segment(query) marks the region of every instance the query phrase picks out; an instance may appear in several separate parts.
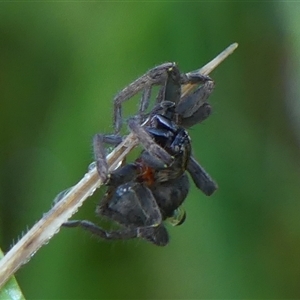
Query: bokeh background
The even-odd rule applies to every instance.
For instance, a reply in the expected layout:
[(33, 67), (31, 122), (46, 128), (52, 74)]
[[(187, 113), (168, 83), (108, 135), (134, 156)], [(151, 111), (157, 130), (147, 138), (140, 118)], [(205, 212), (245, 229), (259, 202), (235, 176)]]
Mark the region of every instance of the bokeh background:
[[(190, 130), (196, 156), (219, 184), (219, 190), (210, 198), (203, 195), (193, 185), (185, 205), (188, 220), (180, 227), (169, 227), (172, 242), (162, 249), (140, 240), (112, 242), (97, 240), (79, 229), (63, 229), (15, 275), (27, 299), (189, 299), (218, 298), (300, 298), (300, 166), (299, 135), (300, 97), (299, 85), (300, 71), (300, 3), (294, 2), (225, 2), (111, 2), (13, 2), (0, 4), (0, 148), (0, 246), (5, 251), (51, 207), (52, 200), (58, 192), (74, 184), (82, 177), (93, 158), (91, 140), (95, 132), (112, 132), (112, 99), (117, 92), (151, 67), (166, 61), (176, 61), (185, 72), (199, 68), (233, 42), (239, 42), (239, 48), (211, 74), (217, 85), (211, 98), (214, 114), (203, 123)], [(100, 190), (88, 200), (75, 217), (97, 221), (93, 210), (104, 191)], [(126, 116), (136, 113), (138, 100), (126, 103)]]

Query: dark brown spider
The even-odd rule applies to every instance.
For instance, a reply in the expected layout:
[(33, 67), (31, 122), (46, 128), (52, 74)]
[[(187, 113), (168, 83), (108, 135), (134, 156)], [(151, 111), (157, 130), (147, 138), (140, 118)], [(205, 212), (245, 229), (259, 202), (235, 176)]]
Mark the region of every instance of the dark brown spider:
[[(213, 83), (209, 77), (197, 74), (188, 76), (180, 73), (176, 65), (172, 63), (167, 63), (151, 70), (131, 84), (115, 97), (115, 130), (118, 134), (122, 124), (121, 103), (127, 100), (140, 90), (144, 90), (138, 115), (132, 118), (128, 122), (129, 129), (137, 136), (144, 149), (140, 155), (133, 163), (125, 164), (110, 174), (108, 172), (104, 143), (116, 145), (123, 139), (117, 134), (109, 136), (97, 134), (94, 138), (94, 150), (98, 173), (108, 187), (107, 192), (95, 212), (116, 222), (122, 227), (118, 230), (108, 232), (90, 221), (80, 220), (69, 221), (64, 223), (64, 227), (80, 227), (104, 239), (126, 239), (140, 237), (160, 246), (166, 245), (169, 240), (168, 234), (163, 222), (169, 218), (175, 218), (177, 225), (183, 222), (185, 216), (179, 214), (180, 207), (187, 196), (189, 189), (189, 181), (185, 170), (188, 170), (197, 187), (207, 195), (211, 195), (217, 188), (216, 184), (191, 155), (191, 142), (188, 133), (184, 127), (189, 127), (204, 120), (210, 114), (210, 107), (206, 100), (213, 89)], [(157, 103), (150, 113), (146, 115), (145, 111), (149, 105), (150, 91), (153, 84), (162, 84), (163, 86), (157, 98)], [(180, 100), (181, 96), (181, 83), (199, 82), (204, 84), (192, 94)]]

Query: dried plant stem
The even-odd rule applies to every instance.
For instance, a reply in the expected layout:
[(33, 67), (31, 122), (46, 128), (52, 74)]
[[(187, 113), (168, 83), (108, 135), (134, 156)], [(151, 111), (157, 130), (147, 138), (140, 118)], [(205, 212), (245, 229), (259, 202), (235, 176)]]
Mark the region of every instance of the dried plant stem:
[[(101, 183), (95, 167), (87, 172), (82, 179), (73, 187), (70, 190), (56, 205), (37, 222), (0, 261), (0, 288), (23, 264), (27, 263), (40, 247), (49, 241), (53, 235), (58, 232), (62, 224), (68, 220), (78, 209), (88, 197), (92, 195), (96, 189), (100, 187)], [(123, 159), (139, 142), (132, 133), (127, 136), (125, 140), (109, 154), (107, 158), (110, 170), (114, 170)], [(207, 75), (212, 71), (236, 49), (239, 44), (235, 43), (227, 48), (210, 62), (200, 69), (192, 72), (198, 72)], [(194, 86), (189, 84), (182, 87), (182, 94), (186, 95)]]

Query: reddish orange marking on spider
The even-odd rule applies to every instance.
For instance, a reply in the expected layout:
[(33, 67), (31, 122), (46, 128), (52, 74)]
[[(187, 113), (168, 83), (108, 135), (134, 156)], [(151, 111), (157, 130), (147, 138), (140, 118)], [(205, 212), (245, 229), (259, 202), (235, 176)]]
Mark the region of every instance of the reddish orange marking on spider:
[(139, 169), (139, 174), (138, 179), (139, 181), (144, 183), (148, 186), (150, 186), (154, 184), (155, 183), (154, 172), (155, 170), (148, 165), (141, 159), (137, 159), (135, 163), (136, 163)]

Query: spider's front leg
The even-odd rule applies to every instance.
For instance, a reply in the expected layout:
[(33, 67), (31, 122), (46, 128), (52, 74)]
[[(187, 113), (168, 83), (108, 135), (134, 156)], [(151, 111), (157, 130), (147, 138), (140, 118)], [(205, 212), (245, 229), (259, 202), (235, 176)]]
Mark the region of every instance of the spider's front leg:
[(139, 92), (143, 90), (142, 98), (141, 98), (139, 110), (139, 115), (143, 114), (146, 110), (148, 108), (151, 95), (151, 90), (153, 85), (163, 85), (166, 79), (167, 74), (166, 71), (170, 68), (174, 66), (175, 63), (167, 62), (151, 69), (146, 73), (137, 79), (126, 87), (114, 97), (114, 125), (115, 133), (119, 133), (121, 129), (123, 120), (122, 119), (122, 103), (126, 101), (132, 97)]
[(157, 166), (159, 166), (162, 168), (169, 166), (173, 162), (174, 158), (165, 150), (156, 143), (145, 129), (144, 129), (136, 118), (131, 118), (128, 122), (129, 129), (136, 135), (139, 141), (145, 150), (153, 157), (158, 159), (157, 164)]

